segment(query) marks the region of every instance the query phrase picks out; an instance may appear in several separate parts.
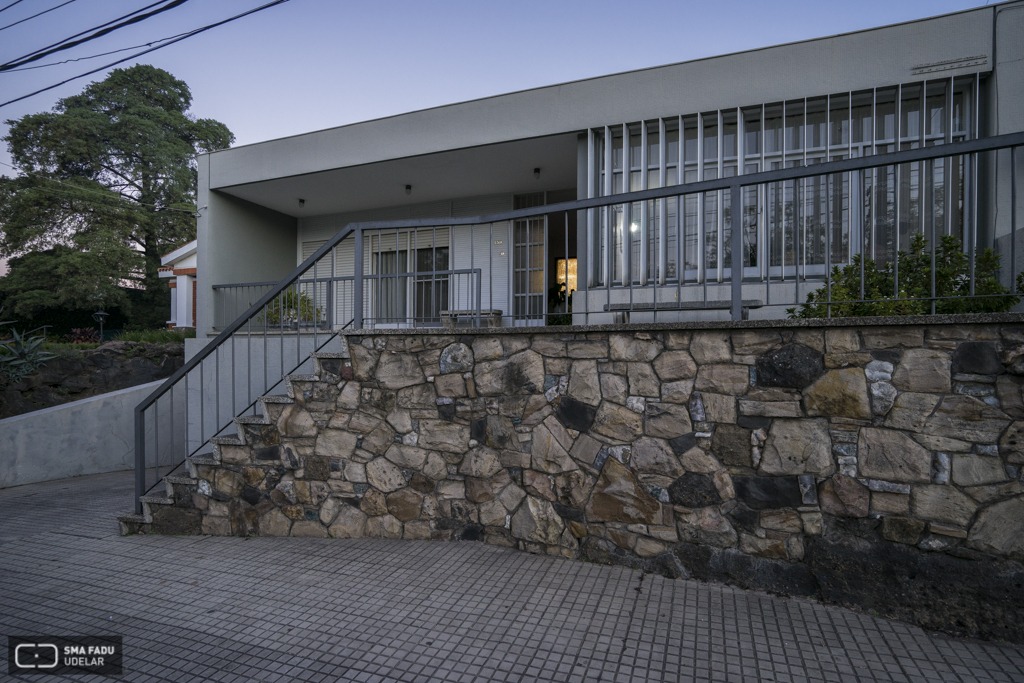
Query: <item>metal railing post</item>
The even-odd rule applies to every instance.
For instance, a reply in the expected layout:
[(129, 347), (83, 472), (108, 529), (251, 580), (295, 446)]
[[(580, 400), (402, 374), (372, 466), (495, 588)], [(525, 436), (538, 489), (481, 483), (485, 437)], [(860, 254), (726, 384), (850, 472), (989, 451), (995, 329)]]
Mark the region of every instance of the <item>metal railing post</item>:
[(145, 494), (147, 488), (145, 478), (146, 469), (145, 464), (145, 426), (144, 409), (140, 405), (135, 408), (135, 514), (143, 514), (141, 497)]
[(353, 321), (354, 329), (363, 329), (363, 281), (364, 277), (363, 248), (363, 232), (361, 228), (357, 227), (354, 232), (354, 280), (353, 303)]
[(731, 320), (738, 321), (743, 319), (742, 292), (743, 261), (742, 248), (742, 220), (741, 187), (738, 183), (731, 185), (731, 239), (732, 243), (731, 266)]

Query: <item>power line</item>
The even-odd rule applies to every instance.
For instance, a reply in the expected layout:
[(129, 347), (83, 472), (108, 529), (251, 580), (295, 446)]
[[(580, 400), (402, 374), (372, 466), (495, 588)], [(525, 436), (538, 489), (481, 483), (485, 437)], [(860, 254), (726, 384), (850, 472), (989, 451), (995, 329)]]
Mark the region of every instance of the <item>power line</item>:
[(25, 22), (42, 15), (60, 8), (77, 0), (68, 0), (61, 4), (28, 17), (12, 23), (2, 27), (0, 27), (0, 31), (4, 30)]
[(0, 65), (0, 72), (41, 59), (53, 53), (69, 49), (98, 38), (125, 27), (139, 22), (183, 4), (189, 0), (172, 0), (167, 4), (152, 11), (138, 16), (132, 16), (168, 0), (161, 1), (125, 16), (102, 25), (90, 35), (78, 40), (72, 39), (89, 31), (83, 32), (47, 47), (36, 51), (27, 56)]
[(22, 0), (15, 0), (15, 1), (1, 8), (0, 7), (0, 12), (2, 12), (22, 2)]
[(146, 10), (161, 4), (167, 0), (156, 0), (158, 1), (118, 18), (105, 23), (91, 29), (85, 30), (67, 38), (19, 57), (11, 61), (20, 61), (36, 54), (40, 52), (57, 46), (84, 35), (89, 32), (100, 29), (123, 19), (126, 19)]
[(70, 82), (93, 74), (119, 64), (170, 45), (213, 28), (226, 24), (243, 17), (289, 1), (291, 0), (275, 0), (261, 6), (218, 22), (194, 30), (162, 44), (134, 54), (106, 65), (64, 80), (60, 82), (6, 102), (0, 103), (1, 108), (55, 88)]
[(139, 48), (146, 47), (182, 36), (186, 35), (186, 32), (148, 42), (144, 44), (114, 50), (85, 57), (74, 58), (56, 62), (39, 65), (10, 69), (0, 73), (11, 73), (44, 68), (80, 61), (84, 61)]

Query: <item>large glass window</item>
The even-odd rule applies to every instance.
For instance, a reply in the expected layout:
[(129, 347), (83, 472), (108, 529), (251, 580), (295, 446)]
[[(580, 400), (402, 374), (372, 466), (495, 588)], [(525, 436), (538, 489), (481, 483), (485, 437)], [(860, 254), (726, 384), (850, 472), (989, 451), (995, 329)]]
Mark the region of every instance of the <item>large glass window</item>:
[[(968, 139), (977, 135), (977, 75), (932, 80), (612, 126), (593, 131), (596, 196), (822, 163)], [(962, 158), (900, 165), (745, 188), (742, 194), (743, 260), (744, 278), (822, 277), (829, 266), (847, 264), (859, 252), (881, 264), (888, 263), (897, 250), (908, 248), (916, 235), (930, 235), (933, 223), (937, 234), (963, 235), (969, 221), (970, 169)], [(730, 276), (732, 208), (730, 192), (717, 191), (611, 207), (596, 212), (594, 280), (605, 283), (606, 269), (613, 285), (673, 281), (682, 284), (720, 281)]]

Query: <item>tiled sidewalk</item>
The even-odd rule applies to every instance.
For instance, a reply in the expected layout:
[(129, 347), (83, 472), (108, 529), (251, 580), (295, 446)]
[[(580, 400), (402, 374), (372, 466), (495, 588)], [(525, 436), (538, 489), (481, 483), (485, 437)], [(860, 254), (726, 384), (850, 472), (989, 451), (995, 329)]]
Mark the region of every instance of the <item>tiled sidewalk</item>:
[(0, 635), (123, 634), (126, 655), (124, 681), (534, 681), (906, 681), (1024, 681), (1024, 647), (956, 640), (923, 632), (917, 628), (814, 603), (691, 581), (674, 581), (625, 569), (526, 554), (482, 544), (407, 541), (118, 536), (114, 514), (129, 506), (133, 476), (129, 471), (0, 490)]

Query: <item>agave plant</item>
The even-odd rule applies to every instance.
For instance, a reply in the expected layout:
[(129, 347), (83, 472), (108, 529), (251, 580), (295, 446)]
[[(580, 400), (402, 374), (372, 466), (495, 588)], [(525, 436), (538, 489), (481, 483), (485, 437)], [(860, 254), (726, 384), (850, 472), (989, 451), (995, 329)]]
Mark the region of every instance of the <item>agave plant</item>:
[[(41, 336), (28, 337), (28, 333), (20, 333), (17, 329), (11, 328), (12, 337), (10, 341), (0, 342), (0, 373), (8, 378), (12, 382), (19, 381), (36, 370), (55, 356), (40, 349), (45, 339)], [(13, 321), (2, 321), (0, 325), (13, 324)], [(0, 313), (4, 310), (0, 306)]]

